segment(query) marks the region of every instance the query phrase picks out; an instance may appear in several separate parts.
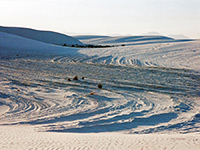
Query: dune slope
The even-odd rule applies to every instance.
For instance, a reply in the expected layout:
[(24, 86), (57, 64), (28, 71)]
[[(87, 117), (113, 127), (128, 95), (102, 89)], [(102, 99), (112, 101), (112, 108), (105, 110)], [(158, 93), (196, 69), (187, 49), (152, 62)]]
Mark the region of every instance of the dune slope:
[(156, 43), (170, 43), (177, 42), (192, 41), (191, 39), (177, 40), (174, 39), (169, 37), (163, 36), (129, 36), (101, 36), (95, 35), (97, 36), (91, 35), (81, 35), (79, 36), (73, 36), (76, 38), (85, 43), (90, 44), (95, 44), (110, 45), (108, 44), (115, 45), (119, 45), (123, 44), (130, 45), (140, 45)]
[(34, 56), (39, 56), (43, 57), (46, 55), (59, 55), (63, 54), (68, 55), (78, 55), (77, 50), (77, 49), (66, 47), (58, 46), (42, 42), (19, 36), (3, 32), (0, 32), (0, 56), (5, 57), (16, 57), (16, 55), (25, 56), (29, 55)]
[(0, 26), (0, 32), (4, 32), (20, 36), (31, 39), (47, 43), (51, 44), (60, 45), (66, 44), (69, 45), (75, 44), (82, 45), (82, 42), (74, 38), (60, 33), (49, 31), (44, 31), (31, 29), (27, 28), (11, 27), (4, 27)]

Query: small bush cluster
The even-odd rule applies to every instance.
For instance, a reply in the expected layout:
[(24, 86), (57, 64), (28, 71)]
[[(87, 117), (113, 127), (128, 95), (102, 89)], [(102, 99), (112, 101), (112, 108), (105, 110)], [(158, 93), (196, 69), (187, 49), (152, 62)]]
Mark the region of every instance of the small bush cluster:
[[(96, 86), (100, 89), (102, 89), (103, 85), (101, 84), (99, 84)], [(72, 79), (74, 80), (78, 80), (78, 76), (76, 76)], [(71, 81), (71, 79), (69, 78), (66, 79), (69, 81)], [(83, 80), (86, 78), (84, 77), (80, 78)], [(90, 95), (94, 95), (93, 91)]]
[[(72, 79), (74, 80), (78, 80), (78, 76), (76, 76)], [(68, 81), (71, 81), (71, 78), (67, 78)], [(84, 77), (80, 78), (83, 80), (86, 78)]]

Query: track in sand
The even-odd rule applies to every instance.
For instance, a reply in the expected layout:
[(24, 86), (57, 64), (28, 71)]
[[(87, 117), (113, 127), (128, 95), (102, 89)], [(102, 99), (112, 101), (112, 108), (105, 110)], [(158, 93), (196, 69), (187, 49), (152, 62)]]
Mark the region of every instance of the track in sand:
[[(40, 131), (69, 132), (87, 133), (92, 132), (106, 132), (115, 131), (129, 133), (150, 133), (157, 132), (174, 131), (182, 133), (195, 132), (199, 132), (199, 123), (200, 115), (198, 111), (199, 104), (200, 78), (199, 73), (189, 70), (153, 67), (129, 66), (130, 65), (123, 66), (88, 63), (77, 61), (55, 61), (56, 57), (52, 59), (21, 59), (1, 60), (0, 67), (1, 81), (0, 104), (1, 110), (0, 117), (1, 125), (24, 124), (32, 124)], [(73, 78), (76, 74), (81, 78), (77, 81), (67, 81), (67, 78)], [(97, 86), (99, 83), (103, 84), (103, 89), (98, 89)], [(85, 79), (81, 79), (84, 75)]]

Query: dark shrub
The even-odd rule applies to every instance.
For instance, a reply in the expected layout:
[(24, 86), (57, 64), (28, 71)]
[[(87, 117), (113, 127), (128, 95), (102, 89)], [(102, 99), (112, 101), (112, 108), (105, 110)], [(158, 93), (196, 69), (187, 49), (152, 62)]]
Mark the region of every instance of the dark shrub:
[(94, 95), (94, 92), (92, 92), (88, 95)]
[(98, 88), (101, 89), (102, 89), (102, 84), (98, 84)]
[(76, 76), (72, 79), (74, 80), (78, 80), (78, 76)]

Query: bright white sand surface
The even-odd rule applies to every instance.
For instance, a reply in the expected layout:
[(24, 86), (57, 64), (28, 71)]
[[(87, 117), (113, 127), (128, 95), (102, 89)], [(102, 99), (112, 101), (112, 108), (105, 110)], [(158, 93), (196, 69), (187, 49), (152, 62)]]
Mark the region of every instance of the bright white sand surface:
[(162, 150), (199, 150), (200, 146), (200, 134), (185, 134), (181, 135), (175, 134), (154, 134), (130, 135), (118, 133), (101, 133), (97, 134), (93, 133), (88, 134), (72, 133), (61, 133), (39, 132), (35, 131), (31, 126), (25, 126), (4, 126), (0, 127), (0, 137), (1, 135), (0, 144), (0, 150), (25, 150), (30, 149), (47, 150), (51, 149), (52, 150), (86, 150), (84, 149), (101, 150), (109, 149), (118, 150)]
[[(124, 150), (129, 149), (148, 150), (166, 150), (200, 150), (200, 97), (199, 93), (200, 89), (200, 46), (199, 41), (175, 41), (171, 39), (163, 37), (141, 37), (137, 40), (133, 37), (120, 38), (118, 37), (112, 38), (112, 43), (120, 45), (125, 39), (127, 46), (123, 46), (106, 48), (82, 49), (57, 46), (39, 41), (11, 34), (0, 32), (0, 150), (47, 149), (117, 149)], [(100, 44), (106, 44), (111, 41), (105, 38)], [(102, 84), (104, 88), (98, 89), (97, 84)], [(72, 80), (76, 75), (80, 78), (77, 80)], [(94, 42), (91, 39), (86, 42)], [(67, 81), (69, 77), (72, 81)]]

